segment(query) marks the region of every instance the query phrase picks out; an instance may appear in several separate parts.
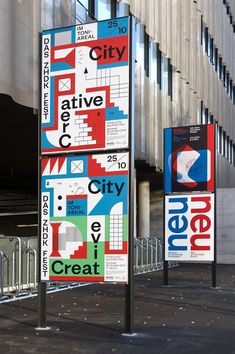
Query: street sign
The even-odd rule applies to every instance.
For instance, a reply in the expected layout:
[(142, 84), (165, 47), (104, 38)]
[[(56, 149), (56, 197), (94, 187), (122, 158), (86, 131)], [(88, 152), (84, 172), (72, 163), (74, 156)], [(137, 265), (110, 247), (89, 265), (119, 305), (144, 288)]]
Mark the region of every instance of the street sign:
[(68, 156), (59, 157), (42, 158), (41, 167), (42, 176), (41, 181), (41, 281), (51, 281), (55, 280), (105, 282), (114, 282), (127, 283), (128, 279), (128, 178), (129, 152), (118, 153)]
[(41, 154), (66, 153), (92, 150), (91, 151), (128, 148), (129, 91), (129, 21), (128, 17), (121, 18), (62, 28), (42, 31), (41, 98)]
[(165, 196), (165, 260), (170, 261), (214, 261), (214, 236), (215, 231), (214, 218), (214, 193), (204, 193), (202, 194), (187, 194), (171, 195)]
[(215, 191), (215, 180), (214, 176), (215, 172), (215, 142), (214, 127), (213, 123), (208, 125), (186, 126), (185, 127), (169, 128), (165, 129), (164, 171), (165, 193), (180, 192), (205, 191)]

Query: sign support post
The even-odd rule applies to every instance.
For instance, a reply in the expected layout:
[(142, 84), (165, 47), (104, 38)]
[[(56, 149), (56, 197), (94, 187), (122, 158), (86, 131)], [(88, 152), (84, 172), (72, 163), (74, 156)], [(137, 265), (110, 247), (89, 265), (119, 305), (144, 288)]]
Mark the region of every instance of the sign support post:
[(134, 236), (134, 126), (133, 101), (132, 96), (134, 91), (133, 88), (133, 75), (132, 71), (134, 70), (133, 60), (132, 53), (133, 55), (132, 44), (132, 37), (133, 33), (132, 29), (133, 23), (132, 25), (133, 18), (131, 14), (129, 16), (129, 82), (129, 218), (128, 233), (129, 235), (128, 240), (129, 244), (128, 255), (128, 284), (125, 285), (125, 334), (132, 334), (133, 330), (133, 302), (134, 298), (133, 279), (133, 264), (134, 242), (133, 238)]
[[(38, 113), (38, 137), (39, 135), (38, 142), (38, 196), (39, 194), (38, 201), (38, 260), (37, 264), (38, 270), (37, 268), (38, 280), (38, 300), (37, 305), (38, 309), (37, 316), (38, 314), (37, 323), (37, 329), (43, 330), (48, 329), (47, 325), (46, 302), (46, 283), (41, 282), (41, 219), (39, 211), (41, 210), (41, 157), (40, 159), (41, 153), (41, 104)], [(41, 102), (42, 84), (42, 36), (40, 32), (39, 37), (39, 55), (40, 59), (39, 64), (39, 102)]]
[(215, 144), (214, 151), (214, 177), (214, 259), (212, 262), (212, 288), (216, 288), (217, 286), (217, 152), (216, 154), (218, 145), (217, 138), (216, 126), (215, 125), (214, 134), (214, 140)]
[[(163, 180), (163, 192), (164, 190), (163, 197), (163, 234), (163, 284), (164, 286), (168, 286), (168, 261), (165, 260), (165, 244), (166, 240), (165, 239), (165, 172), (166, 169), (164, 165)], [(163, 144), (163, 151), (165, 151), (165, 139), (164, 137)]]

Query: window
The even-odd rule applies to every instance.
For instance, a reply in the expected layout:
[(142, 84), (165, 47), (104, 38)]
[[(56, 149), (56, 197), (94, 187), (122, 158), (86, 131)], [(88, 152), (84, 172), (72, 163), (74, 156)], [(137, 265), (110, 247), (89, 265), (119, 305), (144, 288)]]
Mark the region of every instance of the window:
[(203, 101), (201, 101), (201, 124), (205, 124), (206, 123), (205, 120), (205, 114), (204, 110)]
[(226, 86), (226, 66), (224, 65), (222, 65), (222, 81), (225, 88)]
[(205, 123), (208, 124), (209, 114), (209, 109), (207, 108), (204, 109), (205, 113)]
[(116, 16), (118, 17), (122, 17), (130, 15), (129, 14), (129, 5), (125, 3), (117, 2), (116, 12), (117, 12)]
[(77, 0), (76, 3), (76, 19), (78, 23), (89, 22), (94, 19), (92, 15), (89, 11), (89, 1), (87, 0)]
[(229, 95), (230, 83), (230, 76), (228, 72), (226, 72), (226, 84), (227, 92)]
[(150, 44), (149, 35), (146, 33), (146, 29), (144, 25), (144, 66), (145, 72), (147, 77), (149, 77), (149, 48)]
[(217, 121), (215, 121), (215, 125), (216, 135), (216, 148), (219, 153), (219, 126)]
[(207, 55), (208, 55), (208, 48), (209, 40), (208, 27), (205, 27), (204, 34), (204, 50)]
[(222, 80), (222, 59), (223, 58), (219, 57), (219, 61), (218, 74), (220, 80)]
[(230, 85), (229, 92), (231, 101), (233, 98), (233, 82), (231, 78), (230, 80)]
[(233, 153), (233, 147), (232, 140), (229, 140), (229, 162), (232, 163), (233, 163), (233, 155), (232, 157)]
[(230, 143), (229, 136), (226, 136), (226, 157), (229, 162), (230, 159)]
[(217, 73), (218, 69), (218, 48), (214, 48), (214, 58), (215, 70)]
[(157, 43), (151, 41), (149, 45), (149, 59), (150, 57), (149, 64), (149, 75), (151, 82), (157, 83)]
[(214, 42), (213, 37), (212, 39), (209, 35), (209, 46), (208, 50), (209, 49), (208, 55), (210, 58), (210, 60), (213, 64), (214, 62)]
[(164, 93), (168, 94), (168, 62), (168, 58), (162, 57), (161, 60), (161, 89)]
[(159, 48), (159, 44), (157, 44), (157, 83), (161, 89), (161, 60), (162, 54), (160, 49)]
[(136, 65), (141, 67), (144, 68), (144, 59), (145, 61), (144, 54), (144, 26), (139, 22), (140, 23), (136, 23), (136, 60)]
[(222, 155), (223, 153), (223, 136), (222, 127), (219, 127), (219, 145), (218, 143), (219, 147), (219, 151)]
[(208, 117), (208, 124), (213, 124), (214, 118), (214, 116), (210, 114)]
[(77, 0), (78, 3), (80, 3), (85, 7), (86, 7), (87, 10), (89, 7), (89, 0)]
[(95, 13), (98, 20), (103, 20), (111, 18), (111, 0), (99, 0), (95, 2)]
[(235, 144), (233, 144), (233, 165), (235, 168)]

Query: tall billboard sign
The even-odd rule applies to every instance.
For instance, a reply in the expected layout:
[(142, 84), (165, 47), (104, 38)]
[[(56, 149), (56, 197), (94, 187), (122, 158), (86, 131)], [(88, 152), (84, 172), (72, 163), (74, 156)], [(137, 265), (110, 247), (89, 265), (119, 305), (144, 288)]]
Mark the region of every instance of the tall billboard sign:
[(129, 19), (125, 17), (116, 19), (45, 31), (42, 34), (42, 73), (41, 84), (42, 88), (41, 97), (41, 154), (62, 153), (67, 153), (92, 150), (92, 151), (128, 148), (129, 88)]
[(130, 179), (129, 164), (134, 159), (129, 140), (130, 131), (129, 102), (130, 91), (129, 66), (130, 48), (129, 37), (130, 33), (128, 16), (121, 18), (43, 31), (41, 38), (41, 119), (40, 133), (41, 177), (40, 189), (41, 193), (40, 231), (41, 237), (40, 245), (41, 261), (41, 281), (65, 280), (72, 281), (113, 282), (128, 283), (128, 241), (130, 204), (129, 199)]
[(164, 134), (164, 188), (165, 198), (164, 202), (165, 216), (164, 230), (165, 258), (166, 261), (214, 261), (215, 257), (215, 159), (215, 127), (213, 124), (205, 125), (189, 126), (165, 129)]

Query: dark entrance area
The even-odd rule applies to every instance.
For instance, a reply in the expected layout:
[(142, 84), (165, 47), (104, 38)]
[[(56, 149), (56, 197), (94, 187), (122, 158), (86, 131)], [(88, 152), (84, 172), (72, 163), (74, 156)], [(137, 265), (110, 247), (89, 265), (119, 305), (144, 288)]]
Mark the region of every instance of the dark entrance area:
[(9, 95), (0, 94), (0, 148), (1, 146), (0, 164), (0, 234), (6, 235), (25, 236), (37, 235), (37, 173), (38, 126), (38, 116), (34, 114), (33, 109), (17, 104)]

